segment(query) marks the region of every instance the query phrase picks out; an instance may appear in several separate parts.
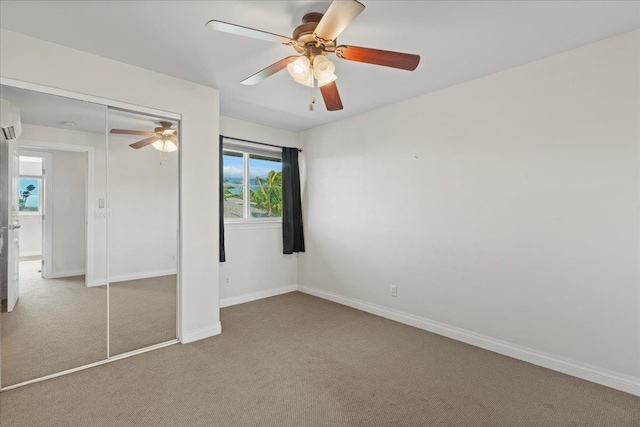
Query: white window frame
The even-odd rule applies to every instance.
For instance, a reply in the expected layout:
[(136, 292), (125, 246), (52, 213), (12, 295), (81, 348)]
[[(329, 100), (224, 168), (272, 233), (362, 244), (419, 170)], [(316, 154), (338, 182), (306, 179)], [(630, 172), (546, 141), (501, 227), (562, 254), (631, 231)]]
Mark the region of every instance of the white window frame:
[(282, 161), (282, 153), (279, 149), (248, 143), (235, 141), (232, 143), (223, 143), (222, 149), (223, 153), (228, 152), (242, 154), (243, 158), (243, 218), (224, 218), (224, 224), (230, 228), (261, 228), (282, 227), (282, 217), (252, 217), (250, 209), (250, 193), (249, 164), (250, 156), (253, 155), (268, 157)]

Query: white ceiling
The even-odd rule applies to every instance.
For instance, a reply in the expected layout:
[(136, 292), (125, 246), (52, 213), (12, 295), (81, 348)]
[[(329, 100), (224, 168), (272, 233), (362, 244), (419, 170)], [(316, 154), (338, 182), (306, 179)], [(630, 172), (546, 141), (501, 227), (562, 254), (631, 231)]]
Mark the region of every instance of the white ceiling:
[(315, 111), (308, 111), (311, 89), (296, 83), (284, 71), (254, 86), (242, 86), (239, 81), (295, 51), (290, 47), (205, 29), (205, 22), (215, 19), (289, 36), (305, 13), (312, 11), (324, 12), (330, 3), (325, 1), (4, 1), (0, 3), (0, 27), (220, 89), (222, 114), (291, 130), (302, 130), (500, 71), (635, 29), (640, 28), (640, 3), (606, 1), (434, 2), (361, 0), (367, 8), (339, 37), (339, 43), (420, 54), (422, 59), (416, 71), (411, 72), (335, 59), (338, 84), (345, 110), (327, 113), (318, 93)]
[[(121, 129), (151, 131), (158, 125), (159, 120), (165, 120), (174, 123), (174, 128), (176, 121), (113, 109), (107, 110), (105, 106), (88, 102), (12, 87), (0, 85), (0, 98), (10, 101), (20, 109), (21, 122), (27, 124), (95, 133), (104, 134), (106, 129)], [(143, 139), (138, 136), (132, 136), (133, 141)], [(68, 122), (72, 122), (74, 126), (69, 126)]]

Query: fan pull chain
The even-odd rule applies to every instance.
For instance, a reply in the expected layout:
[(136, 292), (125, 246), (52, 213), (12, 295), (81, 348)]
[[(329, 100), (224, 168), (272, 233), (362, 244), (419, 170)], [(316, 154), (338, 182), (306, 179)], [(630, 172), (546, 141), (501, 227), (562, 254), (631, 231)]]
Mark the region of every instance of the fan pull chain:
[(313, 80), (314, 84), (310, 87), (311, 97), (311, 102), (309, 106), (310, 111), (314, 112), (314, 105), (316, 101), (316, 99), (314, 95), (315, 84), (315, 80)]

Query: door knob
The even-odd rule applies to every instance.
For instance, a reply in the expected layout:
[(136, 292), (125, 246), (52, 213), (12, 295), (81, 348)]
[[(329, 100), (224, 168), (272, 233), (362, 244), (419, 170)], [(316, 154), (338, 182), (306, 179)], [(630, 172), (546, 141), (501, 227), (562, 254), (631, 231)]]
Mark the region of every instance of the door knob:
[(12, 230), (21, 228), (21, 225), (19, 224), (12, 224), (10, 225), (9, 226), (9, 230)]

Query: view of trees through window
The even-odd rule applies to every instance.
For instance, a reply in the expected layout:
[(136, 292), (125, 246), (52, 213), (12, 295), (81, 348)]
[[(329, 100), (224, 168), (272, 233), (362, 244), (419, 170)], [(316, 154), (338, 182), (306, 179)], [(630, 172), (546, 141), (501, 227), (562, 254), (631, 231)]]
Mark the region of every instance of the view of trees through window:
[(244, 155), (240, 153), (225, 151), (223, 157), (223, 170), (224, 192), (224, 214), (225, 218), (243, 218), (244, 212)]
[[(224, 203), (224, 210), (225, 218), (235, 218), (240, 219), (245, 218), (245, 202), (249, 207), (247, 215), (253, 218), (273, 218), (282, 216), (282, 166), (281, 159), (262, 155), (224, 150), (223, 157)], [(248, 194), (245, 194), (245, 189), (248, 189)]]
[(40, 178), (24, 177), (20, 177), (19, 184), (19, 212), (40, 212), (40, 188), (41, 180)]

